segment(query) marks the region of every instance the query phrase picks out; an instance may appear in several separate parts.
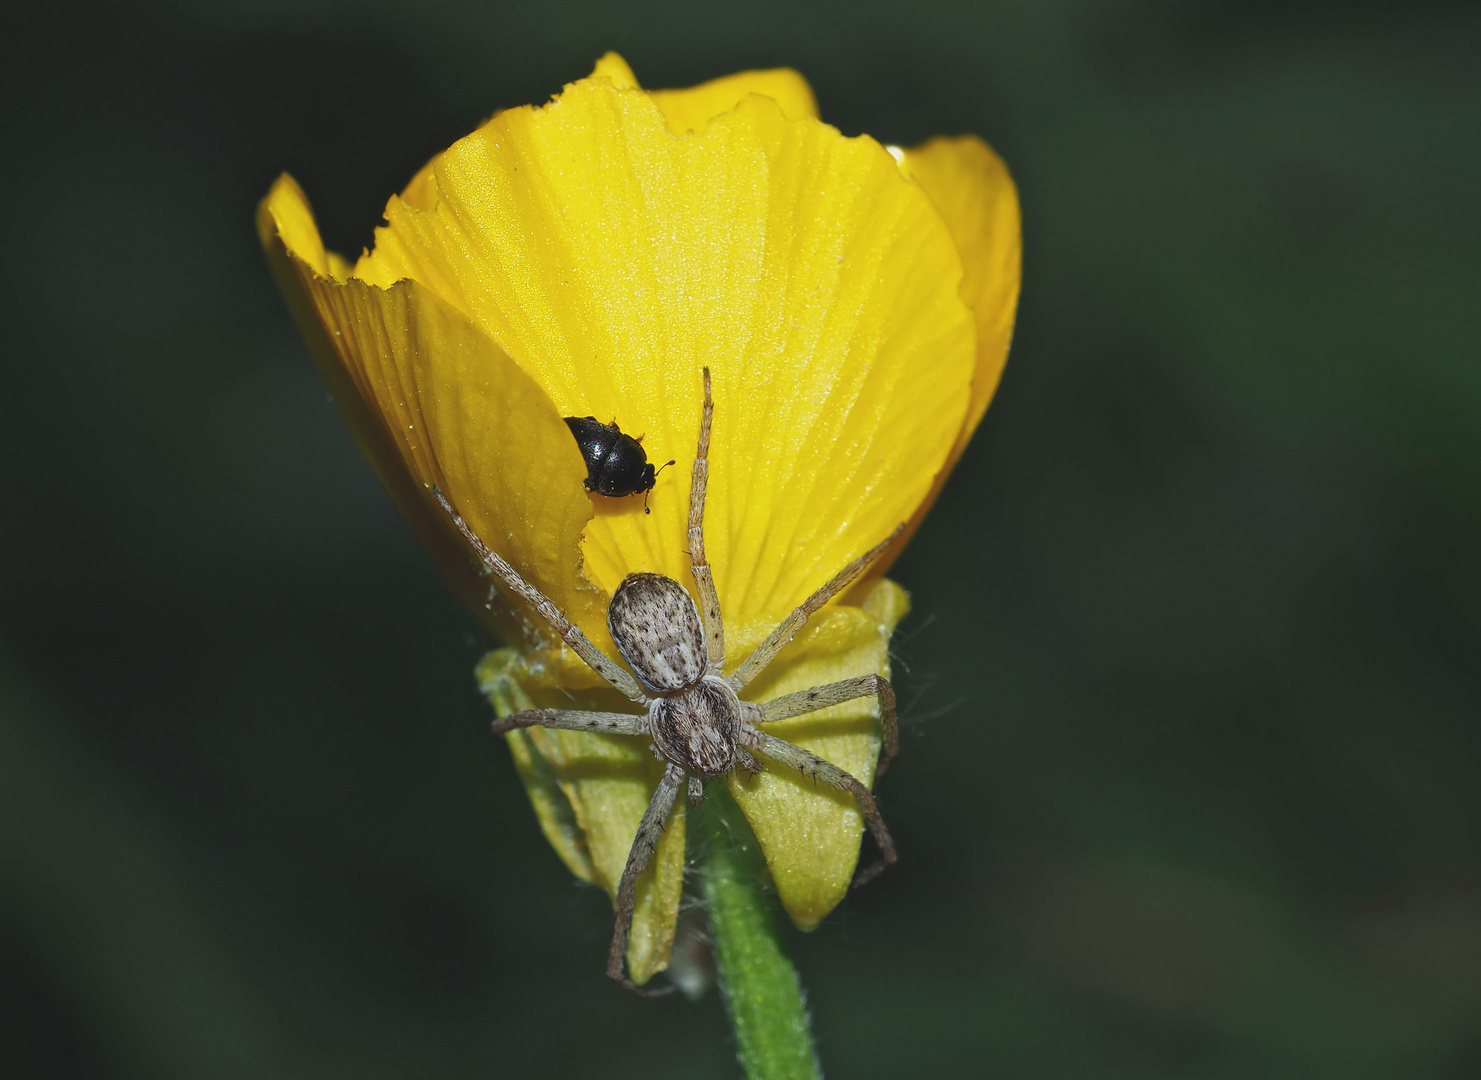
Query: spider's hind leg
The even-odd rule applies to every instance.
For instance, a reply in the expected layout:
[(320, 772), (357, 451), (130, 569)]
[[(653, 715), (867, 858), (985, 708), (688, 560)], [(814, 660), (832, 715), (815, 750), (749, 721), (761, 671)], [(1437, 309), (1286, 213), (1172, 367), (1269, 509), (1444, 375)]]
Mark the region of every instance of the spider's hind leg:
[(892, 838), (869, 790), (853, 775), (811, 752), (752, 728), (743, 729), (742, 738), (749, 747), (763, 756), (795, 770), (805, 776), (819, 781), (853, 796), (869, 830), (880, 850), (880, 860), (871, 866), (857, 872), (853, 882), (855, 887), (865, 884), (898, 859)]
[(644, 996), (660, 996), (671, 992), (673, 988), (651, 991), (639, 987), (627, 976), (625, 963), (627, 946), (636, 904), (636, 881), (646, 867), (657, 845), (686, 774), (678, 765), (669, 764), (641, 820), (617, 891), (614, 930), (609, 950), (607, 974), (626, 988)]

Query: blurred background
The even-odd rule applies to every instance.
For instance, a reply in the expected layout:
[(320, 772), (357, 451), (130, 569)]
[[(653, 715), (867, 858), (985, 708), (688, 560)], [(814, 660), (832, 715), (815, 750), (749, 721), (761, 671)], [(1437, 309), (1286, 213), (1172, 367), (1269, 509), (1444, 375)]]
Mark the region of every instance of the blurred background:
[(792, 64), (809, 76), (832, 123), (903, 144), (963, 130), (987, 137), (1014, 169), (1025, 207), (1025, 284), (1016, 340), (1001, 392), (935, 512), (893, 574), (916, 599), (897, 646), (906, 739), (881, 796), (904, 861), (793, 945), (831, 1076), (1462, 1078), (1481, 1075), (1481, 318), (1481, 8), (1473, 4), (1089, 0), (1004, 3), (370, 2), (74, 3), (9, 4), (0, 22), (3, 387), (0, 403), (0, 1074), (44, 1078), (737, 1077), (719, 1002), (637, 1001), (601, 975), (611, 907), (571, 878), (542, 839), (470, 672), (488, 642), (442, 586), (355, 451), (273, 289), (251, 225), (255, 203), (284, 168), (304, 183), (331, 247), (356, 253), (414, 168), (500, 107), (542, 101), (615, 47), (650, 87), (685, 85), (742, 68)]

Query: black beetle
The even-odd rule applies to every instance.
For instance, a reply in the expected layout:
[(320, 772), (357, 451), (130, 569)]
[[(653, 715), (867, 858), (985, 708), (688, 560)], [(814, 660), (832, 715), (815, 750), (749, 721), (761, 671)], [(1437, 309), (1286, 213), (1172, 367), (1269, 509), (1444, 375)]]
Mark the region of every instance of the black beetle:
[[(609, 497), (620, 497), (647, 492), (655, 486), (657, 474), (638, 438), (622, 433), (615, 420), (605, 425), (591, 416), (564, 418), (578, 444), (588, 469), (584, 485), (587, 490)], [(659, 469), (675, 464), (672, 459)], [(649, 511), (645, 501), (645, 513)]]

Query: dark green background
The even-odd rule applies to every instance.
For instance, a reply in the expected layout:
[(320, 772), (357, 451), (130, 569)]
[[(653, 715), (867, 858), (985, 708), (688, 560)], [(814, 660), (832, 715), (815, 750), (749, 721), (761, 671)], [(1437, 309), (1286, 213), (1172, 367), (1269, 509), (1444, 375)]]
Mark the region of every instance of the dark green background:
[(622, 50), (648, 85), (682, 85), (744, 67), (792, 64), (808, 74), (831, 121), (901, 143), (958, 130), (983, 134), (1015, 170), (1025, 210), (1025, 290), (1003, 390), (937, 508), (895, 573), (917, 604), (898, 641), (905, 749), (881, 794), (904, 860), (795, 945), (825, 1064), (839, 1077), (1457, 1077), (1481, 1075), (1481, 572), (1481, 214), (1481, 9), (1461, 4), (1075, 2), (850, 4), (237, 2), (217, 4), (9, 4), (0, 27), (4, 376), (0, 410), (0, 1074), (105, 1078), (734, 1077), (738, 1071), (717, 1002), (634, 1000), (601, 975), (611, 908), (569, 876), (542, 840), (470, 673), (487, 642), (444, 590), (355, 452), (273, 290), (251, 227), (254, 204), (282, 168), (301, 179), (332, 245), (354, 253), (414, 167), (499, 107), (544, 99), (610, 47)]

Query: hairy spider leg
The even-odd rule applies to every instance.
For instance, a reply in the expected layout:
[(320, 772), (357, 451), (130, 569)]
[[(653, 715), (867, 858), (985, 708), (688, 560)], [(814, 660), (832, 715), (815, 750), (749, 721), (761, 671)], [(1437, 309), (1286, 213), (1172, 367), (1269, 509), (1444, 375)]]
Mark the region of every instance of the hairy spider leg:
[(885, 551), (904, 530), (905, 525), (901, 524), (885, 539), (850, 563), (785, 618), (728, 679), (732, 688), (739, 691), (764, 670), (803, 627), (810, 617), (855, 580)]
[(686, 774), (679, 766), (669, 763), (642, 818), (617, 890), (614, 932), (609, 948), (607, 975), (628, 989), (645, 996), (660, 996), (672, 991), (672, 987), (657, 991), (648, 991), (638, 986), (626, 975), (625, 956), (636, 904), (636, 881), (646, 867), (657, 845)]
[(753, 750), (812, 779), (817, 780), (853, 796), (882, 855), (877, 863), (856, 874), (853, 884), (856, 888), (870, 881), (884, 869), (898, 860), (892, 838), (869, 790), (853, 775), (807, 750), (746, 725), (742, 729), (741, 740)]
[(725, 654), (723, 620), (711, 569), (705, 554), (703, 522), (709, 466), (709, 449), (713, 411), (710, 370), (706, 367), (703, 371), (703, 405), (698, 448), (693, 467), (688, 526), (688, 539), (691, 558), (691, 570), (699, 596), (699, 605), (707, 648), (708, 674), (721, 675)]
[(488, 569), (498, 577), (510, 590), (537, 610), (571, 649), (591, 668), (609, 684), (632, 700), (644, 704), (649, 700), (634, 677), (599, 651), (581, 631), (569, 621), (559, 609), (535, 587), (524, 580), (513, 567), (488, 547), (465, 522), (437, 487), (433, 487), (433, 494), (459, 531), (470, 544)]
[(538, 727), (633, 736), (649, 734), (649, 719), (647, 714), (630, 714), (548, 709), (535, 709), (514, 714), (495, 720), (492, 724), (493, 735), (501, 735), (520, 728)]
[(817, 686), (762, 703), (759, 722), (766, 723), (798, 716), (862, 697), (877, 696), (883, 731), (883, 745), (876, 771), (876, 780), (884, 774), (898, 753), (899, 745), (896, 700), (891, 683), (880, 675), (871, 673), (833, 683)]

